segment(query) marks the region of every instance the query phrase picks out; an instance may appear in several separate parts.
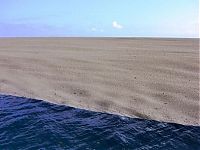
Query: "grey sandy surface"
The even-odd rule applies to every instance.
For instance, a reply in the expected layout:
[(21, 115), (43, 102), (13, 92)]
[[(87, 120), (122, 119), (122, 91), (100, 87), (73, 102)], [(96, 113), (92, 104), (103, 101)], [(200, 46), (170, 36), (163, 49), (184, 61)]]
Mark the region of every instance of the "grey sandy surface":
[(51, 102), (86, 109), (111, 113), (156, 120), (191, 125), (200, 125), (199, 118), (199, 48), (198, 39), (163, 39), (133, 38), (0, 38), (0, 93), (16, 95), (47, 100)]

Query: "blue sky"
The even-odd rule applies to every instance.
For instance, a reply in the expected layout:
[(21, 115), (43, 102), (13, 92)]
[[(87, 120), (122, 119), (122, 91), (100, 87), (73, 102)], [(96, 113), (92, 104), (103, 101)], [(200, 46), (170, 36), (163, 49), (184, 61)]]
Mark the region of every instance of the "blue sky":
[(198, 0), (0, 0), (0, 37), (7, 37), (12, 36), (16, 37), (27, 36), (69, 36), (104, 36), (147, 37), (198, 37)]

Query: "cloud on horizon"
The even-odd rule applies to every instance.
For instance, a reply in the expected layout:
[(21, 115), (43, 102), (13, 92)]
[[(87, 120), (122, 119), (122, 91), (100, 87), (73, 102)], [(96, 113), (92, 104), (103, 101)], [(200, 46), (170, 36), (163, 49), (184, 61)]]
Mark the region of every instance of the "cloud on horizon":
[(112, 24), (113, 28), (118, 29), (122, 29), (124, 27), (116, 21), (113, 21)]
[(92, 32), (104, 32), (104, 29), (93, 27), (91, 29)]
[(91, 31), (95, 32), (96, 31), (98, 30), (94, 27), (90, 29), (92, 30)]

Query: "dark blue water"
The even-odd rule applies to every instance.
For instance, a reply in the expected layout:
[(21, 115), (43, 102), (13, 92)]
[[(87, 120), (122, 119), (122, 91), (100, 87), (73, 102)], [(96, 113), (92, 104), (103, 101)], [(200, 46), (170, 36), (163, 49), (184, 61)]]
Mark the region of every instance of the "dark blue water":
[(103, 113), (93, 112), (60, 105), (51, 104), (40, 100), (36, 100), (19, 97), (0, 95), (0, 149), (9, 149), (7, 150), (17, 149), (78, 149), (82, 150), (87, 149), (111, 149), (115, 150), (122, 149), (135, 149), (139, 150), (148, 149), (178, 149), (182, 150), (186, 149), (191, 150), (195, 150), (200, 149), (200, 127), (178, 125), (178, 124), (161, 123), (161, 122), (140, 119), (136, 119)]

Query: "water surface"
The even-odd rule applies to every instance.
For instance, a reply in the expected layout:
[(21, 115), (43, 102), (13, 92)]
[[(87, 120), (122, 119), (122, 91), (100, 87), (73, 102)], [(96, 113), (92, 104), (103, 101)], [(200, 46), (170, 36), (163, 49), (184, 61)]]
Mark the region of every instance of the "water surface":
[(190, 126), (185, 126), (177, 124), (165, 123), (149, 120), (131, 118), (103, 113), (88, 111), (60, 105), (53, 104), (39, 100), (25, 98), (5, 95), (0, 95), (0, 149), (6, 149), (10, 150), (15, 149), (73, 149), (81, 149), (79, 150), (88, 149), (111, 149), (115, 150), (120, 149), (135, 149), (139, 150), (152, 149), (166, 149), (195, 150), (200, 149), (200, 127)]

